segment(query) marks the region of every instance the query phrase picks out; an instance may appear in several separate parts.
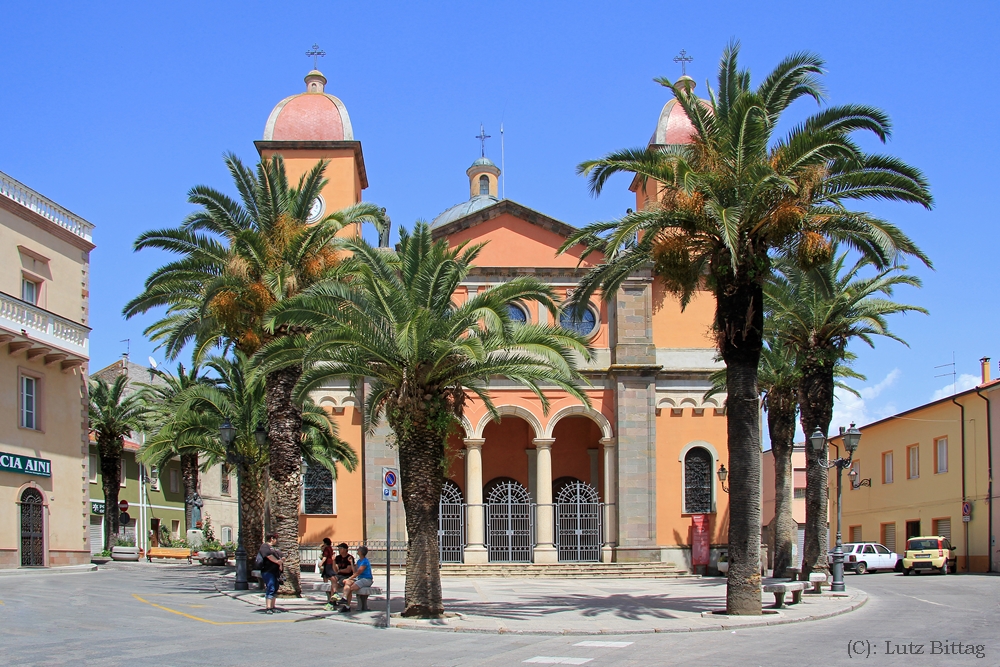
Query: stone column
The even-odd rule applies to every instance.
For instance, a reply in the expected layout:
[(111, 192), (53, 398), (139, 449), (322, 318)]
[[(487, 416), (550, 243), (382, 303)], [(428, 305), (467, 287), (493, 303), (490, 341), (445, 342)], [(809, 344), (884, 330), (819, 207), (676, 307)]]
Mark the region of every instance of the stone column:
[(483, 490), (482, 449), (485, 439), (467, 439), (463, 440), (467, 451), (465, 461), (466, 474), (467, 530), (467, 543), (464, 550), (464, 563), (469, 564), (488, 563), (488, 554), (485, 544), (485, 524), (483, 500)]
[(554, 563), (558, 561), (558, 555), (553, 542), (554, 538), (554, 512), (552, 492), (552, 478), (551, 449), (555, 439), (536, 439), (532, 440), (537, 452), (536, 459), (536, 492), (537, 496), (536, 515), (536, 544), (532, 560), (536, 563)]
[(614, 562), (614, 551), (617, 541), (617, 480), (615, 443), (614, 438), (601, 438), (600, 443), (603, 447), (603, 455), (604, 471), (602, 500), (604, 504), (603, 527), (602, 562)]

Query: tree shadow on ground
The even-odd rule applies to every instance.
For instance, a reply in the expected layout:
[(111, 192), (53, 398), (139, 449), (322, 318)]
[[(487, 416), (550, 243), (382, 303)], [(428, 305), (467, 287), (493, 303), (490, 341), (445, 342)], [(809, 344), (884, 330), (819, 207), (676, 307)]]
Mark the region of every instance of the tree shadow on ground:
[(610, 617), (634, 621), (681, 618), (680, 612), (696, 613), (719, 606), (719, 598), (715, 596), (689, 596), (611, 594), (607, 595), (565, 594), (564, 595), (522, 596), (519, 600), (507, 602), (487, 602), (453, 599), (445, 599), (445, 611), (477, 616), (511, 620), (529, 620), (559, 613), (575, 613), (587, 618)]

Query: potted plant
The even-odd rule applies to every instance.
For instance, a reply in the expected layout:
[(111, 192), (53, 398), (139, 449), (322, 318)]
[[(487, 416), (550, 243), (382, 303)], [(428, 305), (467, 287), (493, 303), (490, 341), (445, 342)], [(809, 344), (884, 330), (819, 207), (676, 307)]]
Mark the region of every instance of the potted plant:
[(197, 553), (198, 560), (204, 565), (225, 565), (227, 561), (227, 555), (223, 546), (218, 541), (204, 541)]
[(116, 541), (116, 545), (111, 548), (111, 558), (116, 561), (138, 561), (140, 557), (139, 553), (139, 549), (135, 544), (135, 540), (128, 538), (123, 538), (119, 537)]
[(718, 559), (717, 568), (721, 575), (728, 576), (729, 565), (728, 560), (728, 552), (720, 552)]

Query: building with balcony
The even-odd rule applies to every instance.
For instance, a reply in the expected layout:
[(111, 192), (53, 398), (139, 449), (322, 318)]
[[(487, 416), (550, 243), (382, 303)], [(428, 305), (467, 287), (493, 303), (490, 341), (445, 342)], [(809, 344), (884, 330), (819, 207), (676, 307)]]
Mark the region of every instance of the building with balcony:
[(87, 366), (89, 359), (89, 255), (93, 249), (92, 224), (0, 171), (0, 388), (0, 521), (0, 568), (41, 567), (85, 563), (90, 561), (88, 471)]

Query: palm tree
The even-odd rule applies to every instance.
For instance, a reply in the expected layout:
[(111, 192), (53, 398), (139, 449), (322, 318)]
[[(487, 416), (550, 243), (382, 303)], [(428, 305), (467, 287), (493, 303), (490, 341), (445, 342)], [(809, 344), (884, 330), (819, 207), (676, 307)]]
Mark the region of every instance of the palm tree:
[[(198, 186), (189, 191), (189, 202), (201, 207), (177, 228), (149, 231), (139, 236), (135, 249), (156, 248), (181, 256), (153, 272), (145, 282), (145, 291), (123, 308), (127, 319), (157, 307), (166, 307), (166, 314), (145, 331), (166, 350), (169, 357), (176, 357), (189, 342), (194, 344), (194, 358), (200, 361), (213, 346), (232, 347), (251, 357), (267, 341), (307, 332), (292, 321), (268, 331), (262, 325), (277, 305), (336, 273), (341, 263), (337, 234), (345, 229), (368, 221), (381, 228), (385, 217), (379, 208), (366, 202), (334, 212), (314, 224), (307, 224), (310, 209), (325, 184), (326, 162), (320, 162), (291, 188), (280, 156), (259, 162), (255, 172), (230, 153), (225, 159), (240, 197), (239, 202), (212, 188)], [(284, 594), (299, 594), (299, 558), (297, 545), (301, 483), (299, 451), (302, 427), (301, 401), (292, 400), (292, 392), (301, 375), (301, 363), (291, 363), (267, 375), (264, 381), (270, 454), (269, 475), (274, 530), (288, 549), (285, 561), (286, 582), (281, 589)]]
[(771, 272), (772, 254), (779, 252), (796, 258), (806, 268), (830, 258), (832, 241), (843, 241), (881, 267), (892, 265), (900, 255), (911, 254), (926, 262), (926, 257), (898, 227), (870, 215), (845, 209), (844, 202), (857, 199), (887, 199), (930, 205), (932, 200), (921, 172), (894, 158), (864, 153), (851, 139), (853, 131), (867, 131), (884, 141), (890, 133), (889, 119), (879, 109), (857, 105), (830, 106), (793, 127), (783, 139), (774, 135), (791, 103), (803, 98), (824, 99), (818, 77), (825, 65), (818, 56), (803, 53), (787, 57), (753, 90), (749, 71), (738, 67), (738, 43), (732, 43), (721, 57), (717, 91), (709, 91), (709, 100), (698, 100), (684, 78), (675, 84), (663, 78), (656, 81), (671, 89), (695, 128), (691, 144), (620, 151), (579, 165), (579, 173), (589, 174), (592, 193), (599, 194), (610, 177), (618, 172), (633, 174), (642, 186), (652, 179), (660, 187), (658, 201), (619, 220), (591, 224), (566, 240), (563, 251), (580, 242), (604, 258), (584, 279), (573, 297), (579, 307), (598, 290), (610, 301), (631, 273), (651, 266), (656, 276), (686, 305), (697, 289), (709, 289), (717, 299), (713, 327), (720, 355), (726, 363), (729, 393), (727, 420), (730, 473), (729, 579), (726, 608), (730, 614), (761, 614), (759, 571), (760, 475), (757, 371), (763, 343), (763, 286)]
[(121, 481), (121, 462), (125, 437), (144, 428), (147, 409), (141, 392), (128, 393), (128, 375), (118, 375), (110, 385), (105, 379), (97, 378), (90, 381), (88, 414), (90, 431), (95, 437), (100, 462), (105, 503), (104, 544), (106, 548), (110, 545), (110, 538), (118, 532), (118, 499)]
[[(777, 273), (766, 287), (769, 313), (774, 321), (776, 334), (795, 350), (800, 377), (797, 393), (803, 431), (807, 438), (816, 430), (827, 434), (832, 417), (836, 368), (848, 353), (847, 346), (855, 337), (874, 348), (873, 336), (882, 336), (906, 343), (888, 329), (886, 317), (893, 314), (928, 311), (921, 307), (893, 302), (891, 297), (895, 287), (902, 285), (918, 287), (922, 284), (917, 277), (905, 273), (909, 267), (902, 265), (874, 269), (874, 276), (863, 277), (859, 273), (873, 267), (873, 262), (863, 257), (847, 268), (848, 253), (842, 253), (831, 261), (803, 271), (794, 261), (784, 260), (777, 262)], [(828, 480), (825, 448), (818, 452), (807, 446), (806, 531), (802, 577), (814, 570), (827, 571)]]
[[(200, 453), (205, 469), (217, 465), (236, 466), (242, 522), (238, 529), (238, 539), (251, 557), (263, 541), (268, 465), (271, 452), (267, 442), (258, 443), (258, 431), (266, 424), (265, 389), (261, 382), (249, 376), (247, 356), (236, 350), (231, 357), (213, 356), (206, 361), (206, 367), (214, 371), (217, 378), (213, 383), (193, 383), (177, 394), (175, 416), (158, 435), (146, 442), (142, 454), (151, 459), (171, 456), (178, 447)], [(351, 473), (356, 469), (358, 458), (352, 448), (338, 437), (335, 425), (323, 409), (308, 400), (302, 406), (303, 427), (299, 454), (310, 466), (323, 466), (336, 480), (338, 463)], [(220, 427), (228, 419), (237, 433), (228, 451), (220, 439)]]
[(533, 392), (547, 411), (549, 402), (540, 385), (553, 385), (589, 405), (578, 386), (577, 358), (589, 358), (589, 348), (583, 336), (555, 326), (514, 324), (508, 313), (509, 303), (538, 302), (557, 315), (554, 293), (548, 285), (529, 277), (517, 277), (459, 302), (456, 293), (483, 246), (462, 244), (451, 250), (445, 240), (434, 242), (428, 224), (419, 221), (412, 234), (403, 231), (396, 252), (376, 248), (357, 238), (345, 245), (353, 255), (352, 282), (322, 282), (278, 307), (269, 326), (276, 329), (298, 321), (314, 331), (309, 337), (277, 339), (261, 350), (265, 370), (296, 362), (304, 346), (306, 365), (297, 393), (301, 396), (331, 377), (347, 377), (354, 383), (367, 380), (364, 420), (369, 433), (385, 416), (398, 449), (408, 542), (404, 616), (439, 617), (443, 612), (439, 567), (438, 507), (444, 476), (446, 437), (459, 422), (468, 401), (475, 395), (499, 419), (487, 389), (492, 378), (511, 378)]
[[(176, 442), (170, 447), (171, 427), (178, 408), (177, 397), (191, 386), (212, 382), (202, 372), (196, 363), (189, 373), (183, 364), (178, 364), (177, 375), (155, 369), (151, 371), (151, 383), (141, 385), (149, 410), (149, 429), (154, 432), (152, 439), (163, 442), (164, 446), (154, 447), (158, 454), (154, 459), (144, 455), (150, 449), (148, 440), (139, 454), (139, 458), (150, 465), (162, 468), (171, 459), (177, 455), (180, 459), (180, 463), (185, 500), (190, 499), (198, 490), (198, 450), (193, 448), (180, 448)], [(194, 528), (192, 521), (192, 506), (185, 501), (185, 527)], [(159, 382), (153, 381), (153, 377), (158, 378)]]

